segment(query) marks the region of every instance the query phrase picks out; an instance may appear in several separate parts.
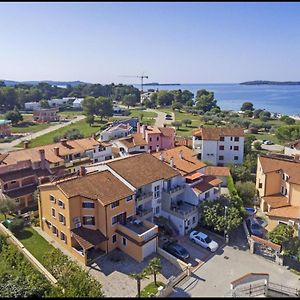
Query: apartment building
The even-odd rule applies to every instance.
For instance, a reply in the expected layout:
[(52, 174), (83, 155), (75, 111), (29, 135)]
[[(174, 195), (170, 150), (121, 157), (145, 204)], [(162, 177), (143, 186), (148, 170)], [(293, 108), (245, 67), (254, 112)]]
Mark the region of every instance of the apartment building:
[(191, 192), (191, 188), (186, 184), (185, 179), (178, 171), (148, 153), (143, 153), (119, 158), (111, 161), (95, 164), (87, 167), (87, 171), (103, 170), (108, 169), (121, 179), (124, 180), (133, 186), (136, 192), (136, 214), (143, 220), (154, 221), (156, 217), (162, 216), (167, 218), (180, 235), (184, 235), (198, 224), (199, 215), (197, 206), (198, 200), (197, 196)]
[(11, 120), (0, 120), (0, 137), (4, 137), (12, 135), (11, 134), (11, 130), (12, 124)]
[(210, 164), (222, 166), (230, 162), (236, 164), (242, 164), (244, 155), (244, 133), (243, 128), (199, 128), (193, 132), (193, 150), (199, 154), (199, 158), (203, 161), (210, 163)]
[(296, 155), (300, 155), (300, 140), (297, 140), (293, 142), (288, 144), (284, 147), (284, 154), (287, 155), (292, 155), (292, 156)]
[(133, 128), (128, 124), (119, 124), (115, 126), (111, 126), (107, 128), (100, 133), (100, 141), (105, 142), (112, 140), (114, 140), (120, 138), (125, 137), (133, 133)]
[(132, 154), (140, 153), (149, 151), (149, 147), (147, 142), (143, 138), (141, 133), (136, 133), (114, 141), (111, 143), (117, 148), (120, 155), (120, 156), (124, 156)]
[(31, 111), (35, 110), (39, 110), (41, 107), (40, 103), (38, 102), (27, 102), (25, 103), (24, 104), (25, 110)]
[(298, 155), (294, 157), (285, 155), (273, 154), (268, 155), (262, 155), (258, 156), (256, 186), (258, 195), (260, 199), (260, 208), (268, 218), (268, 225), (267, 229), (271, 230), (280, 223), (293, 225), (300, 238), (300, 160)]
[(46, 182), (58, 176), (65, 174), (73, 173), (79, 171), (81, 165), (91, 164), (91, 163), (105, 160), (112, 158), (112, 148), (110, 144), (100, 143), (92, 137), (70, 141), (63, 139), (58, 143), (48, 145), (40, 147), (28, 148), (28, 142), (24, 142), (25, 149), (5, 153), (0, 155), (0, 179), (1, 193), (15, 199), (18, 205), (17, 209), (23, 213), (29, 210), (36, 210), (36, 204), (33, 200), (33, 194), (38, 185)]
[(33, 111), (33, 121), (41, 123), (46, 123), (50, 122), (59, 121), (59, 115), (57, 114), (58, 110), (55, 108), (47, 108), (43, 109), (37, 109)]

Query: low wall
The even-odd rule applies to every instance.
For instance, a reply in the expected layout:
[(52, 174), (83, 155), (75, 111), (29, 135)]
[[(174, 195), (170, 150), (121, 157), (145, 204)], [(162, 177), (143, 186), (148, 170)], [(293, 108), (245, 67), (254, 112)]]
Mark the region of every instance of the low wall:
[(157, 247), (157, 253), (166, 259), (171, 263), (177, 267), (181, 270), (183, 271), (187, 269), (191, 265), (187, 264), (179, 259), (178, 259), (161, 248), (159, 247)]
[(8, 230), (1, 222), (0, 225), (0, 232), (2, 232), (8, 239), (10, 241), (15, 245), (16, 245), (18, 249), (25, 257), (38, 271), (42, 273), (51, 284), (56, 285), (57, 281), (55, 277), (37, 260), (24, 246), (13, 234), (10, 230)]

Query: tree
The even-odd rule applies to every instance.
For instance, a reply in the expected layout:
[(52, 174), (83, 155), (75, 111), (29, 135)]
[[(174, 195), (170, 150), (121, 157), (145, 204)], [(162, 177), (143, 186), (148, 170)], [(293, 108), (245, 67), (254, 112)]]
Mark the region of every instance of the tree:
[(90, 126), (94, 123), (95, 119), (94, 115), (88, 114), (86, 118), (86, 124), (87, 122)]
[(250, 134), (246, 134), (245, 136), (244, 145), (244, 153), (246, 154), (251, 152), (252, 143), (256, 140), (256, 139), (255, 135)]
[(240, 181), (236, 182), (235, 186), (238, 193), (238, 194), (243, 201), (244, 205), (253, 205), (253, 202), (256, 191), (256, 188), (255, 183), (254, 183), (250, 181), (243, 182)]
[(187, 128), (187, 125), (191, 125), (192, 124), (192, 120), (188, 119), (183, 119), (182, 122)]
[(162, 268), (162, 267), (161, 263), (160, 258), (154, 257), (156, 258), (151, 259), (148, 264), (148, 267), (146, 267), (145, 272), (150, 275), (152, 275), (153, 273), (154, 278), (154, 282), (157, 287), (157, 274), (161, 272)]
[(244, 113), (244, 115), (250, 118), (253, 116), (253, 111), (249, 110), (245, 110)]
[(253, 116), (253, 117), (257, 119), (258, 118), (259, 118), (260, 113), (264, 110), (261, 109), (256, 109), (255, 111), (254, 109)]
[(98, 107), (96, 102), (96, 98), (94, 97), (86, 97), (82, 102), (82, 106), (83, 110), (86, 115), (92, 115), (96, 114), (97, 116), (98, 111)]
[(214, 93), (206, 90), (198, 90), (197, 92), (196, 101), (196, 105), (197, 109), (203, 110), (205, 112), (209, 111), (214, 107), (216, 107), (217, 100), (214, 99)]
[(190, 100), (186, 101), (185, 105), (189, 107), (192, 107), (194, 105), (194, 101), (193, 100)]
[(300, 125), (288, 125), (290, 126), (284, 125), (286, 126), (281, 126), (278, 128), (277, 129), (275, 133), (276, 137), (281, 141), (291, 141), (295, 140), (300, 139)]
[(9, 223), (8, 225), (8, 229), (14, 233), (21, 232), (19, 231), (23, 230), (25, 223), (24, 225), (24, 220), (22, 219), (15, 219), (15, 220)]
[(182, 124), (180, 121), (175, 121), (170, 124), (178, 129), (176, 130), (179, 130), (179, 127), (183, 125)]
[(177, 109), (180, 113), (180, 110), (184, 107), (182, 106), (184, 105), (179, 102), (174, 102), (172, 105), (172, 110), (176, 110)]
[(280, 244), (280, 245), (289, 241), (293, 236), (294, 230), (292, 226), (283, 224), (278, 224), (273, 230), (268, 233), (268, 237), (273, 243)]
[(48, 101), (46, 100), (41, 100), (40, 102), (41, 108), (49, 108), (50, 107)]
[(133, 279), (135, 279), (137, 282), (137, 284), (138, 298), (142, 297), (141, 296), (141, 282), (143, 279), (147, 279), (148, 277), (147, 278), (147, 274), (144, 269), (142, 272), (138, 273), (130, 273), (129, 276), (130, 277)]
[(256, 150), (261, 150), (262, 149), (261, 144), (262, 146), (262, 143), (258, 141), (256, 141), (256, 143), (255, 141), (253, 145)]
[(15, 200), (6, 196), (2, 196), (0, 199), (0, 212), (4, 215), (5, 221), (7, 218), (7, 214), (15, 210), (16, 206)]
[(181, 99), (181, 103), (182, 103), (188, 106), (192, 106), (193, 105), (188, 105), (190, 104), (187, 104), (192, 102), (193, 104), (193, 100), (194, 94), (188, 90), (183, 90), (182, 92)]
[(97, 111), (97, 115), (99, 115), (102, 122), (102, 119), (106, 117), (110, 117), (113, 116), (113, 106), (112, 101), (110, 98), (104, 97), (98, 97), (96, 101), (97, 106), (98, 110)]
[(281, 121), (288, 125), (294, 125), (295, 123), (295, 119), (292, 118), (286, 115), (284, 117), (283, 115), (280, 119), (280, 121)]
[(128, 110), (129, 108), (129, 106), (135, 106), (137, 104), (138, 100), (136, 95), (134, 94), (128, 94), (130, 95), (125, 95), (122, 102), (123, 102), (123, 104), (128, 106)]
[(171, 105), (174, 100), (174, 95), (168, 91), (162, 90), (157, 93), (157, 104), (161, 106), (167, 106)]
[(144, 117), (144, 114), (142, 113), (140, 113), (140, 121), (142, 121)]
[(246, 110), (252, 111), (254, 110), (253, 103), (249, 102), (244, 102), (241, 107), (241, 111), (248, 111)]
[(10, 111), (8, 111), (5, 115), (5, 119), (10, 120), (11, 120), (13, 126), (17, 125), (19, 121), (22, 121), (23, 120), (23, 116), (21, 114), (18, 110), (18, 109), (15, 108), (14, 110)]
[(271, 113), (267, 111), (262, 111), (261, 113), (260, 111), (259, 118), (262, 122), (265, 122), (269, 120), (271, 116)]

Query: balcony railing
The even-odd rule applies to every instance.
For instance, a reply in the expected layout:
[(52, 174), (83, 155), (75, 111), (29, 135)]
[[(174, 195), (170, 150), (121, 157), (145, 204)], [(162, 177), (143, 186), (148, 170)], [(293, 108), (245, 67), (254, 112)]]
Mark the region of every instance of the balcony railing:
[(145, 217), (143, 216), (149, 215), (150, 217), (150, 215), (153, 211), (152, 212), (152, 208), (149, 209), (137, 210), (136, 214), (140, 217)]
[(153, 195), (153, 192), (147, 192), (149, 193), (144, 193), (139, 195), (136, 197), (137, 201), (141, 201), (151, 197), (152, 199)]
[(187, 218), (189, 217), (198, 211), (198, 208), (195, 206), (190, 205), (186, 204), (182, 204), (184, 205), (171, 206), (170, 209), (168, 209), (169, 212), (181, 218)]
[(169, 193), (172, 194), (182, 190), (184, 190), (185, 186), (186, 185), (179, 185), (177, 186), (172, 188), (166, 191)]

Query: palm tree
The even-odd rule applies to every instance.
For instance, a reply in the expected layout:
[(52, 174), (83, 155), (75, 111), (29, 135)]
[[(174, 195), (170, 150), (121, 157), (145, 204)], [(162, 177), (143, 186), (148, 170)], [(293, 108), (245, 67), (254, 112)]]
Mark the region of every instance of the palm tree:
[(138, 297), (140, 298), (141, 296), (141, 280), (146, 279), (148, 279), (147, 274), (144, 269), (142, 272), (138, 273), (130, 273), (129, 276), (130, 277), (136, 280), (137, 282)]
[(157, 280), (156, 278), (157, 274), (161, 272), (162, 268), (162, 267), (161, 263), (160, 258), (154, 257), (156, 258), (151, 259), (148, 264), (148, 267), (145, 269), (148, 274), (153, 274), (154, 278), (154, 282), (157, 287)]

